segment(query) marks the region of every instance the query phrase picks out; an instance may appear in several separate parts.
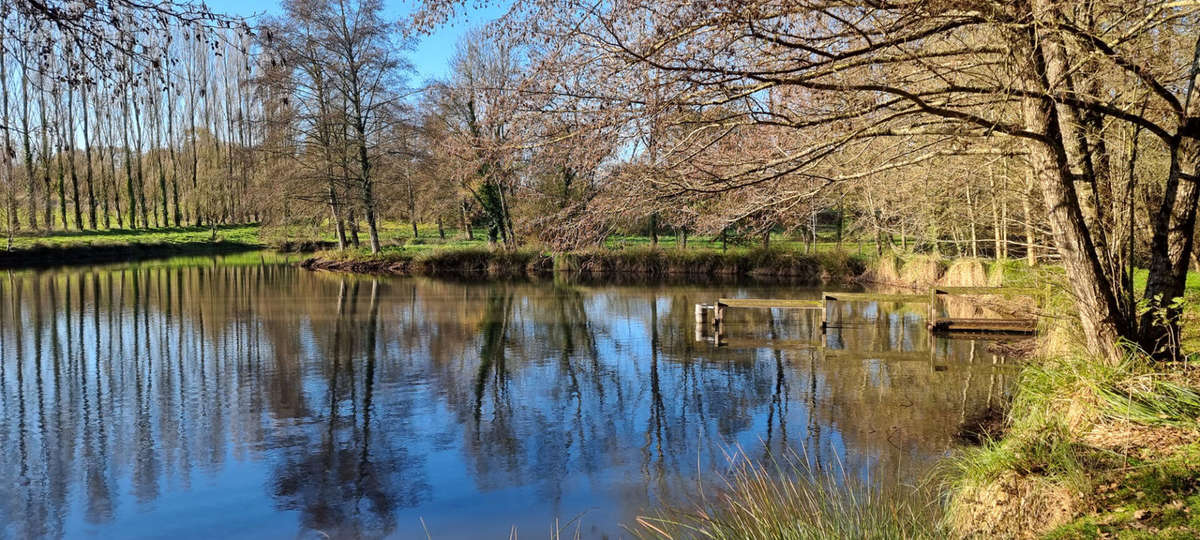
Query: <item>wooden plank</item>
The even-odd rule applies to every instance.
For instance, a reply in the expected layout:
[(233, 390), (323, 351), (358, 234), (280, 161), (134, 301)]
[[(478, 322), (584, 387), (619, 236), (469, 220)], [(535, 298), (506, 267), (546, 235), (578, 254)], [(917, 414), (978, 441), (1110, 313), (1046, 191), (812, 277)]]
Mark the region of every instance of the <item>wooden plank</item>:
[(934, 331), (945, 332), (991, 332), (1014, 333), (1032, 333), (1036, 331), (1037, 325), (1037, 319), (1000, 319), (988, 318), (984, 319), (974, 318), (946, 318), (933, 322), (929, 325)]
[(717, 304), (732, 308), (749, 308), (768, 309), (772, 308), (791, 309), (824, 309), (824, 302), (820, 300), (771, 299), (764, 299), (722, 298), (717, 300)]
[(923, 362), (928, 363), (931, 359), (931, 350), (915, 351), (854, 351), (831, 349), (824, 349), (824, 354), (827, 359), (840, 360), (877, 360), (885, 362)]
[(739, 349), (769, 349), (792, 350), (816, 350), (820, 348), (820, 344), (809, 340), (771, 339), (763, 339), (748, 337), (735, 337), (731, 338), (722, 336), (716, 342), (717, 346), (722, 348)]
[(916, 303), (926, 303), (930, 301), (930, 297), (922, 293), (902, 294), (858, 293), (830, 292), (822, 292), (824, 300), (845, 301), (866, 301)]
[(1045, 292), (1040, 289), (1034, 288), (1002, 287), (937, 287), (933, 289), (934, 294), (961, 295), (989, 295), (1009, 297), (1019, 296), (1034, 297), (1039, 297)]

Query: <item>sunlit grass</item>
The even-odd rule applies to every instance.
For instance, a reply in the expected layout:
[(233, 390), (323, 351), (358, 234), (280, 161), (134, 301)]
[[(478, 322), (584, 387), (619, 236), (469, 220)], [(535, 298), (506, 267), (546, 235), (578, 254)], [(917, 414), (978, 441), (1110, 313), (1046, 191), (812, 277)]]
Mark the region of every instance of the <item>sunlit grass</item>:
[(708, 484), (699, 486), (694, 499), (638, 518), (628, 529), (637, 537), (663, 539), (694, 538), (723, 539), (812, 539), (855, 538), (874, 539), (911, 538), (943, 538), (938, 500), (924, 488), (904, 487), (888, 490), (850, 475), (839, 462), (827, 467), (816, 467), (803, 453), (791, 452), (756, 462), (739, 452), (730, 458), (730, 469)]
[[(211, 242), (213, 238), (213, 230), (208, 227), (170, 227), (150, 229), (109, 229), (78, 231), (57, 231), (45, 233), (26, 232), (14, 236), (13, 249), (27, 249), (43, 247), (106, 246), (142, 244), (182, 244)], [(218, 241), (254, 245), (260, 245), (258, 225), (232, 225), (216, 227), (216, 237)]]
[[(1036, 535), (1037, 507), (1051, 500), (1070, 507), (1065, 524), (1046, 520), (1054, 537), (1073, 538), (1087, 530), (1086, 537), (1138, 529), (1168, 533), (1183, 523), (1179, 510), (1193, 503), (1200, 511), (1200, 461), (1190, 468), (1180, 466), (1200, 443), (1200, 388), (1186, 365), (1166, 365), (1131, 352), (1123, 362), (1113, 365), (1095, 360), (1074, 344), (1073, 353), (1041, 358), (1025, 368), (1018, 380), (1004, 436), (952, 459), (950, 520), (959, 532), (1005, 534), (1022, 531)], [(1136, 488), (1117, 498), (1113, 486), (1123, 486), (1134, 481)], [(1001, 504), (994, 502), (999, 492), (1014, 494)]]

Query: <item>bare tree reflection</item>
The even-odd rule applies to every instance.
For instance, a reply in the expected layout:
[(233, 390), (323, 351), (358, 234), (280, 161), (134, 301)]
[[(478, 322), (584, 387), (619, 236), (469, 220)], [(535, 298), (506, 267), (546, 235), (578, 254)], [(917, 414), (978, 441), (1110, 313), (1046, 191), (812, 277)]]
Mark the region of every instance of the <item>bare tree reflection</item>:
[[(558, 517), (592, 510), (612, 525), (659, 499), (692, 489), (699, 474), (723, 463), (725, 452), (738, 445), (767, 454), (803, 446), (816, 464), (843, 463), (851, 473), (882, 482), (912, 481), (950, 446), (953, 424), (1002, 398), (1009, 385), (1001, 360), (966, 342), (927, 339), (918, 311), (901, 305), (844, 304), (831, 313), (839, 322), (822, 341), (817, 317), (789, 312), (743, 312), (728, 321), (745, 345), (718, 349), (692, 340), (692, 305), (725, 294), (764, 296), (774, 291), (750, 286), (603, 286), (561, 283), (458, 283), (426, 279), (384, 279), (308, 273), (282, 265), (206, 261), (7, 274), (0, 286), (0, 446), (0, 516), (0, 537), (110, 535), (123, 526), (143, 526), (191, 498), (224, 512), (250, 512), (272, 534), (313, 531), (339, 537), (408, 536), (417, 516), (445, 510), (445, 496), (483, 507), (516, 498), (530, 514), (511, 517), (543, 525)], [(247, 508), (224, 508), (230, 475), (252, 477), (254, 488), (232, 483)]]

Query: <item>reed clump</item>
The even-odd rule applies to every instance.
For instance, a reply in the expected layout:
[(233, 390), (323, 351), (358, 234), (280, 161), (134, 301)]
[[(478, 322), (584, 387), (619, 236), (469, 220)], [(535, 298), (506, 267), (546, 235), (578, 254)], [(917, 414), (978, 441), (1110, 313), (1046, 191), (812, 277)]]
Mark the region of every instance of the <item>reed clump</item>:
[(943, 276), (939, 280), (941, 286), (961, 286), (972, 287), (987, 286), (989, 281), (987, 272), (982, 261), (978, 259), (957, 259), (947, 266)]
[(929, 255), (923, 254), (913, 256), (907, 260), (901, 268), (900, 278), (903, 283), (919, 287), (928, 287), (936, 284), (945, 273), (947, 268), (946, 261), (936, 254)]
[(940, 526), (939, 504), (922, 488), (887, 490), (871, 485), (848, 473), (838, 464), (828, 467), (817, 467), (803, 454), (797, 452), (756, 462), (740, 452), (730, 460), (730, 467), (711, 487), (702, 486), (694, 500), (637, 519), (629, 529), (636, 537), (663, 539), (691, 538), (726, 539), (842, 539), (943, 538), (945, 533)]

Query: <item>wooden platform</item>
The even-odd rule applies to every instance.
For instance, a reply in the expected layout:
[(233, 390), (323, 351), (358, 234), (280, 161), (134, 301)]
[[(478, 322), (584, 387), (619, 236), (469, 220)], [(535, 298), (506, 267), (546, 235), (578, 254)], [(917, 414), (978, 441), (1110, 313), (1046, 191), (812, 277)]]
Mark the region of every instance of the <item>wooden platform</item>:
[(1031, 288), (997, 287), (934, 287), (926, 294), (905, 293), (895, 294), (845, 292), (822, 292), (821, 300), (745, 298), (718, 298), (714, 304), (695, 304), (695, 319), (698, 337), (703, 333), (711, 311), (712, 317), (711, 324), (721, 333), (727, 309), (733, 308), (750, 309), (786, 309), (819, 310), (821, 314), (821, 330), (826, 330), (829, 302), (887, 302), (929, 304), (927, 326), (932, 332), (964, 334), (979, 333), (1004, 334), (1030, 334), (1037, 331), (1037, 317), (975, 318), (941, 318), (937, 316), (937, 305), (939, 296), (978, 296), (1027, 297), (1040, 300), (1045, 291)]
[(928, 324), (929, 328), (935, 332), (944, 333), (995, 333), (1018, 334), (1031, 334), (1037, 331), (1037, 320), (1032, 318), (1022, 319), (976, 318), (942, 318), (940, 319), (932, 319)]
[(824, 292), (822, 294), (824, 301), (835, 301), (896, 302), (919, 303), (927, 303), (931, 301), (929, 295), (921, 294), (891, 294), (869, 293)]
[(1035, 298), (1039, 297), (1045, 292), (1040, 289), (1032, 288), (1004, 287), (936, 287), (932, 290), (934, 294), (950, 295), (971, 296), (988, 295), (1008, 297), (1031, 297)]
[(934, 287), (930, 293), (930, 308), (927, 324), (931, 331), (941, 334), (965, 334), (980, 333), (1003, 334), (1031, 334), (1037, 331), (1037, 317), (977, 318), (957, 318), (953, 317), (941, 318), (936, 315), (936, 300), (938, 296), (997, 296), (1006, 298), (1027, 297), (1039, 302), (1043, 294), (1043, 290), (1032, 288), (1002, 287)]
[(728, 308), (746, 308), (769, 309), (775, 308), (786, 309), (823, 309), (825, 305), (825, 301), (819, 300), (772, 299), (745, 299), (721, 298), (716, 301), (718, 306), (724, 306)]

